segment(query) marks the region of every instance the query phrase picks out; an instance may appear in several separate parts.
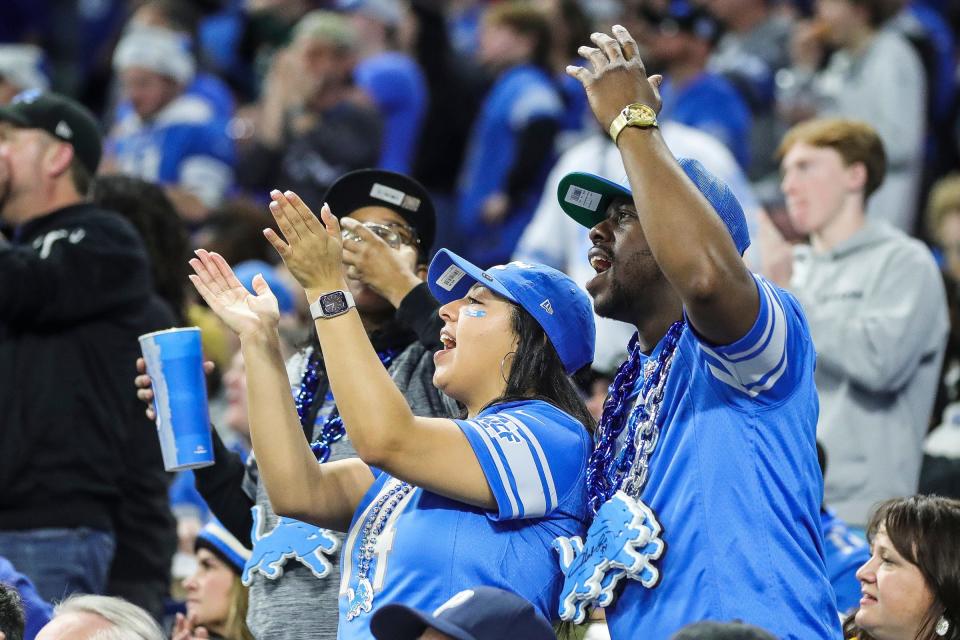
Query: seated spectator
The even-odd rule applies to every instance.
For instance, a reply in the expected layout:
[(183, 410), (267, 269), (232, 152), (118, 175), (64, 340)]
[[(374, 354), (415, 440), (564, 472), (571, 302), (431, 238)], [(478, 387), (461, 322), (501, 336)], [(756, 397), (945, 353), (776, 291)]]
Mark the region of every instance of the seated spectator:
[(484, 16), (478, 55), (481, 63), (497, 77), (482, 105), (473, 127), (462, 174), (458, 210), (458, 228), (462, 238), (470, 240), (463, 248), (464, 256), (483, 267), (508, 261), (522, 232), (532, 217), (553, 158), (553, 144), (563, 113), (563, 102), (555, 86), (550, 67), (551, 30), (547, 15), (519, 1), (495, 5)]
[[(200, 3), (189, 0), (148, 0), (140, 5), (130, 18), (127, 29), (148, 28), (161, 28), (177, 33), (189, 43), (189, 50), (196, 54), (198, 23), (201, 17)], [(194, 96), (207, 102), (213, 110), (218, 119), (228, 119), (234, 114), (234, 100), (228, 85), (215, 74), (199, 69), (185, 90), (186, 95)]]
[(725, 28), (710, 57), (708, 69), (721, 74), (731, 82), (750, 108), (753, 118), (749, 139), (750, 157), (750, 175), (755, 181), (777, 171), (774, 153), (776, 146), (785, 129), (775, 111), (775, 77), (777, 72), (789, 65), (788, 44), (792, 29), (792, 21), (770, 0), (708, 0), (706, 5), (710, 12), (719, 19)]
[[(9, 594), (5, 595), (0, 593), (0, 632), (6, 632), (7, 636), (6, 640), (18, 640), (22, 637), (26, 640), (33, 640), (42, 627), (49, 622), (53, 612), (51, 605), (40, 597), (30, 579), (18, 572), (6, 558), (0, 556), (0, 591), (6, 588), (11, 588), (15, 591), (17, 602), (13, 604), (13, 599)], [(14, 609), (19, 610), (23, 620), (20, 627), (22, 636), (13, 635), (10, 629)]]
[[(900, 10), (902, 3), (885, 0), (819, 0), (816, 4), (816, 22), (798, 25), (792, 46), (792, 70), (781, 76), (778, 98), (782, 112), (791, 124), (812, 117), (843, 117), (861, 119), (878, 131), (887, 153), (888, 174), (883, 185), (872, 199), (868, 211), (871, 217), (887, 221), (907, 233), (913, 233), (916, 220), (927, 114), (925, 73), (920, 58), (907, 40), (893, 29), (885, 28), (887, 21)], [(833, 50), (824, 68), (820, 70), (829, 48)]]
[(960, 529), (960, 501), (934, 496), (917, 496), (890, 500), (880, 505), (871, 518), (868, 528), (872, 557), (856, 572), (863, 591), (859, 609), (844, 622), (844, 638), (864, 640), (960, 640), (960, 556), (957, 534)]
[(379, 113), (383, 124), (383, 135), (379, 160), (376, 167), (409, 175), (411, 171), (428, 102), (426, 77), (415, 60), (401, 49), (400, 34), (407, 3), (394, 0), (341, 0), (337, 3), (340, 8), (347, 10), (357, 35), (357, 53), (360, 60), (353, 71), (353, 79)]
[(0, 581), (0, 640), (24, 640), (25, 614), (23, 604), (19, 594), (15, 588)]
[(239, 181), (247, 191), (266, 194), (272, 188), (297, 190), (306, 202), (320, 204), (325, 191), (342, 175), (350, 171), (375, 165), (380, 155), (382, 122), (374, 109), (357, 104), (356, 92), (350, 87), (357, 45), (357, 35), (347, 19), (335, 13), (318, 10), (304, 16), (294, 30), (291, 44), (276, 54), (265, 84), (254, 129), (254, 140), (242, 149), (239, 164)]
[(114, 54), (113, 65), (121, 80), (124, 97), (132, 102), (133, 110), (115, 125), (107, 141), (105, 171), (119, 171), (163, 184), (180, 214), (187, 222), (195, 224), (203, 220), (210, 209), (217, 206), (233, 185), (234, 148), (226, 129), (226, 122), (218, 118), (209, 102), (185, 91), (195, 76), (195, 60), (183, 35), (165, 29), (141, 27), (127, 33), (120, 41)]
[(69, 597), (55, 608), (53, 618), (39, 633), (36, 640), (97, 640), (107, 637), (115, 637), (127, 640), (166, 640), (163, 632), (146, 611), (122, 599), (108, 596), (82, 595)]
[(45, 56), (44, 51), (35, 45), (19, 44), (2, 44), (0, 48), (0, 105), (9, 104), (16, 95), (27, 90), (45, 91), (49, 89), (49, 80), (44, 70)]
[(774, 636), (768, 632), (758, 627), (738, 622), (723, 623), (707, 621), (689, 625), (673, 635), (671, 640), (775, 640)]
[(707, 63), (720, 32), (720, 26), (709, 13), (686, 0), (672, 0), (664, 13), (649, 11), (645, 16), (654, 24), (649, 43), (650, 68), (663, 69), (663, 81), (660, 88), (663, 105), (659, 115), (661, 121), (677, 121), (714, 135), (729, 148), (743, 169), (749, 166), (749, 136), (752, 122), (749, 108), (731, 83), (721, 75), (707, 70)]
[(500, 640), (504, 638), (522, 638), (526, 640), (555, 640), (555, 635), (549, 623), (538, 614), (532, 604), (515, 594), (498, 588), (481, 586), (459, 592), (431, 613), (422, 611), (400, 604), (389, 604), (377, 610), (371, 621), (371, 632), (376, 640), (456, 640), (464, 638), (475, 640)]
[[(883, 185), (886, 168), (885, 147), (875, 129), (861, 122), (826, 118), (798, 125), (788, 132), (780, 146), (782, 185), (789, 215), (795, 229), (812, 237), (810, 246), (784, 247), (781, 261), (773, 258), (778, 252), (771, 242), (764, 250), (767, 275), (793, 292), (803, 307), (817, 353), (816, 384), (821, 405), (817, 433), (832, 462), (825, 479), (825, 502), (852, 526), (864, 526), (870, 506), (881, 500), (916, 492), (922, 456), (922, 440), (927, 431), (945, 347), (949, 323), (942, 279), (931, 254), (923, 244), (881, 221), (866, 216), (867, 201)], [(878, 467), (889, 471), (875, 474)]]
[(182, 582), (187, 594), (187, 615), (178, 614), (173, 640), (188, 640), (202, 631), (225, 640), (253, 640), (253, 636), (245, 622), (248, 599), (248, 590), (241, 582), (240, 576), (251, 552), (216, 521), (211, 521), (199, 532), (195, 545), (198, 566), (195, 573)]

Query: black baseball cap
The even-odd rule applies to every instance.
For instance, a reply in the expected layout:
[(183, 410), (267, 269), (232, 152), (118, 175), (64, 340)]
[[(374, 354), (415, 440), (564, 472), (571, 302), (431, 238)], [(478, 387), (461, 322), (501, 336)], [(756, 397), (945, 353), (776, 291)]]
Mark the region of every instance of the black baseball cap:
[(361, 208), (369, 206), (379, 206), (393, 210), (415, 229), (420, 242), (420, 249), (423, 257), (428, 257), (435, 238), (436, 215), (433, 203), (426, 189), (414, 179), (399, 173), (377, 169), (361, 169), (344, 174), (330, 186), (323, 199), (338, 218), (348, 215)]
[(91, 112), (79, 103), (65, 96), (55, 93), (30, 90), (18, 94), (9, 105), (0, 108), (0, 122), (7, 122), (21, 128), (32, 128), (41, 129), (58, 139), (71, 144), (78, 160), (92, 175), (96, 172), (102, 153), (102, 137), (97, 121)]
[(501, 589), (490, 587), (475, 587), (456, 594), (431, 614), (422, 612), (405, 605), (395, 604), (385, 605), (375, 612), (371, 620), (370, 629), (377, 640), (415, 640), (429, 627), (458, 640), (501, 640), (505, 638), (522, 638), (526, 640), (557, 640), (552, 627), (534, 608), (532, 604), (519, 596)]

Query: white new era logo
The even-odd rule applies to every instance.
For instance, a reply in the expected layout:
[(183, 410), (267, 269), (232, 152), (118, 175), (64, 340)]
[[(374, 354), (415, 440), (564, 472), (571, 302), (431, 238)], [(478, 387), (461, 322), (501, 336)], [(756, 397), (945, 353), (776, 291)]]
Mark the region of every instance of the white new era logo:
[(64, 121), (61, 120), (57, 125), (55, 129), (55, 134), (60, 137), (67, 139), (71, 139), (73, 134), (71, 127)]
[(539, 306), (545, 310), (548, 314), (553, 315), (553, 310), (552, 305), (549, 299), (545, 299)]

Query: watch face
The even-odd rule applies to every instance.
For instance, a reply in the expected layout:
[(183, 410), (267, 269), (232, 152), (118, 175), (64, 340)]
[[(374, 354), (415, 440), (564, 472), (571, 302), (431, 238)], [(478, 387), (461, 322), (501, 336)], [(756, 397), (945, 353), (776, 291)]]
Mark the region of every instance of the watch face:
[(342, 291), (336, 291), (322, 295), (319, 300), (320, 306), (323, 311), (324, 315), (336, 315), (345, 312), (348, 308), (346, 297)]

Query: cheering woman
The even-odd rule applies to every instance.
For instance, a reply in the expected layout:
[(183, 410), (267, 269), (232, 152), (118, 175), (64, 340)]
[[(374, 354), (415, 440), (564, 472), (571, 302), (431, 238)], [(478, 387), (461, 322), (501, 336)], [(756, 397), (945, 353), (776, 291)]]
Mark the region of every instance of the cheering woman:
[(477, 585), (500, 587), (526, 598), (549, 620), (557, 609), (562, 579), (551, 544), (556, 537), (583, 534), (586, 516), (585, 468), (591, 447), (592, 421), (568, 376), (592, 361), (594, 329), (590, 300), (566, 275), (544, 266), (513, 262), (484, 271), (444, 249), (431, 262), (427, 280), (441, 307), (443, 349), (435, 355), (434, 385), (466, 407), (464, 420), (415, 417), (372, 349), (345, 284), (341, 252), (343, 242), (362, 242), (362, 236), (344, 231), (325, 204), (319, 220), (295, 194), (273, 191), (270, 208), (282, 233), (264, 232), (308, 295), (332, 389), (349, 438), (361, 458), (318, 464), (300, 430), (279, 346), (277, 302), (262, 278), (254, 278), (255, 295), (248, 294), (220, 255), (198, 251), (191, 280), (208, 304), (239, 336), (247, 371), (251, 436), (265, 486), (278, 513), (348, 533), (342, 551), (339, 638), (370, 638), (370, 612), (391, 602), (431, 611), (462, 590)]

